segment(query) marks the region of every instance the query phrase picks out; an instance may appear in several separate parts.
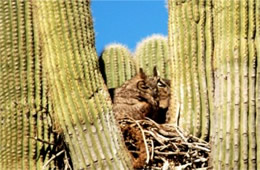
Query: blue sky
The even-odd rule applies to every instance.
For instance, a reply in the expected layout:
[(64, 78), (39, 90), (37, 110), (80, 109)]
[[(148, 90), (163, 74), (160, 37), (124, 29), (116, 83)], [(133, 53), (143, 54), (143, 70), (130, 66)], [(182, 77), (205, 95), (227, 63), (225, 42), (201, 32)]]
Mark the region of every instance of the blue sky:
[(96, 39), (96, 45), (98, 54), (100, 54), (106, 45), (113, 43), (120, 43), (125, 45), (133, 52), (135, 49), (137, 43), (148, 36), (154, 34), (158, 34), (167, 35), (168, 33), (167, 29), (168, 15), (166, 7), (165, 0), (92, 0), (91, 8), (94, 20), (94, 24)]

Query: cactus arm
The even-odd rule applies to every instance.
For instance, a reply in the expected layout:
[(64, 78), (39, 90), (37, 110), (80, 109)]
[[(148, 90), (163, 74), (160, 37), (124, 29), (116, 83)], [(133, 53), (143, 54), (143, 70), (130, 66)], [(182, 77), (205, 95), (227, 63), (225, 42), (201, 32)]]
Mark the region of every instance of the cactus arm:
[(136, 73), (136, 65), (128, 48), (120, 44), (111, 44), (106, 47), (105, 48), (100, 58), (99, 57), (99, 62), (101, 67), (101, 71), (108, 87), (109, 88), (115, 88), (120, 86), (127, 80), (128, 80), (133, 77)]
[(140, 42), (138, 43), (134, 56), (135, 59), (139, 68), (143, 68), (144, 70), (148, 75), (152, 75), (154, 66), (157, 66), (157, 70), (159, 71), (161, 77), (166, 78), (170, 78), (169, 75), (169, 59), (167, 53), (168, 55), (168, 45), (166, 37), (165, 37), (161, 35), (156, 35), (156, 34), (146, 38)]
[[(190, 131), (199, 136), (197, 130), (201, 128), (201, 138), (208, 137), (209, 118), (210, 116), (210, 139), (212, 143), (212, 156), (214, 169), (257, 169), (259, 165), (256, 160), (259, 155), (259, 151), (256, 146), (259, 141), (257, 128), (259, 130), (259, 81), (259, 33), (259, 2), (254, 0), (244, 1), (195, 1), (169, 1), (169, 25), (169, 44), (169, 48), (172, 64), (172, 75), (174, 79), (172, 92), (178, 93), (173, 95), (171, 107), (177, 110), (178, 103), (182, 104), (181, 111), (181, 126), (188, 128), (185, 124), (190, 123)], [(198, 114), (189, 112), (189, 109), (196, 109), (195, 105), (197, 97), (197, 86), (199, 90), (200, 112), (201, 122), (197, 122)], [(189, 66), (188, 61), (193, 61), (193, 54), (195, 55), (196, 63)], [(198, 45), (194, 54), (192, 51), (192, 45)], [(188, 92), (192, 92), (192, 97), (184, 97)], [(198, 72), (193, 71), (189, 73), (189, 69), (197, 68)], [(182, 90), (183, 85), (193, 90), (186, 89)], [(195, 32), (195, 38), (190, 38), (190, 43), (188, 36), (192, 37)], [(188, 106), (191, 98), (192, 107)], [(185, 8), (193, 9), (185, 12)], [(198, 74), (198, 81), (194, 79)], [(191, 117), (194, 122), (189, 122)], [(188, 12), (192, 10), (192, 15)], [(194, 31), (193, 27), (196, 27), (196, 31)], [(185, 30), (193, 30), (188, 32)], [(186, 75), (182, 74), (186, 71)], [(214, 15), (214, 22), (212, 18)], [(190, 21), (192, 17), (193, 22)], [(184, 37), (184, 30), (186, 33)]]
[[(254, 7), (255, 1), (226, 1), (223, 3), (215, 2), (215, 13), (222, 11), (219, 18), (218, 16), (215, 20), (215, 30), (218, 30), (216, 37), (216, 54), (215, 73), (216, 77), (215, 82), (215, 101), (217, 108), (215, 115), (216, 120), (220, 120), (220, 122), (214, 126), (216, 138), (212, 140), (215, 144), (214, 150), (220, 150), (213, 155), (218, 155), (218, 157), (213, 156), (214, 162), (214, 167), (217, 168), (236, 169), (257, 169), (255, 162), (256, 156), (255, 148), (256, 144), (256, 128), (255, 107), (256, 105), (255, 94), (257, 86), (256, 83), (256, 76), (255, 74), (257, 70), (256, 65), (257, 55), (257, 49), (255, 45), (256, 39), (252, 35), (255, 30), (255, 17), (250, 15), (255, 14), (255, 12), (250, 11), (255, 9)], [(219, 97), (223, 103), (219, 103)]]
[[(210, 94), (207, 87), (211, 87), (211, 96), (213, 89), (213, 81), (207, 81), (208, 79), (212, 80), (212, 73), (210, 64), (212, 59), (207, 60), (205, 56), (212, 55), (213, 51), (212, 44), (212, 30), (205, 29), (212, 26), (213, 23), (206, 18), (210, 16), (210, 10), (207, 8), (213, 8), (206, 4), (210, 2), (203, 1), (169, 1), (169, 20), (173, 26), (169, 26), (169, 37), (170, 49), (171, 57), (174, 57), (172, 65), (172, 77), (175, 77), (174, 87), (172, 91), (172, 98), (170, 107), (174, 107), (176, 109), (170, 114), (176, 114), (178, 106), (171, 106), (174, 105), (180, 105), (180, 125), (191, 133), (205, 139), (209, 137), (209, 127), (210, 111), (209, 107), (214, 105), (208, 101)], [(170, 46), (174, 46), (176, 51), (172, 52), (174, 48)]]
[[(81, 1), (37, 1), (36, 4), (40, 12), (37, 16), (37, 23), (40, 24), (40, 31), (43, 36), (43, 51), (46, 58), (45, 62), (48, 75), (47, 79), (50, 85), (51, 100), (53, 101), (54, 111), (54, 118), (65, 135), (65, 140), (70, 148), (71, 156), (74, 168), (104, 168), (106, 167), (119, 169), (124, 168), (131, 167), (128, 155), (120, 150), (124, 149), (121, 143), (121, 137), (113, 117), (111, 107), (111, 103), (99, 70), (97, 62), (97, 55), (94, 46), (93, 28), (89, 6), (89, 1), (79, 2)], [(114, 132), (114, 135), (109, 133)]]
[(57, 147), (52, 145), (57, 139), (54, 131), (60, 135), (65, 134), (65, 141), (69, 148), (67, 155), (71, 157), (75, 168), (108, 168), (113, 169), (132, 168), (127, 152), (122, 152), (124, 148), (120, 134), (112, 114), (111, 103), (98, 67), (95, 47), (93, 26), (89, 6), (89, 1), (19, 1), (0, 1), (0, 54), (0, 114), (1, 118), (0, 131), (0, 141), (1, 145), (0, 152), (0, 169), (41, 169), (46, 166), (51, 169), (58, 168), (57, 159), (45, 165), (56, 152), (60, 152)]
[[(32, 139), (36, 137), (52, 143), (53, 135), (49, 130), (46, 113), (46, 103), (42, 103), (41, 97), (46, 95), (46, 88), (42, 70), (40, 66), (42, 61), (42, 59), (39, 54), (40, 50), (37, 46), (38, 40), (37, 42), (38, 36), (34, 34), (35, 29), (33, 23), (32, 1), (16, 1), (2, 1), (0, 4), (0, 18), (1, 22), (0, 29), (0, 37), (1, 61), (0, 65), (1, 69), (0, 82), (1, 95), (0, 100), (0, 112), (2, 122), (0, 127), (1, 135), (1, 146), (2, 146), (0, 154), (0, 165), (1, 169), (34, 169), (41, 168), (45, 161), (49, 159), (52, 156), (46, 148), (51, 148), (51, 146), (44, 143), (46, 151), (43, 149), (43, 143), (42, 143)], [(55, 161), (49, 164), (53, 166)], [(41, 152), (45, 152), (45, 155), (39, 153)], [(46, 101), (46, 96), (42, 99)]]

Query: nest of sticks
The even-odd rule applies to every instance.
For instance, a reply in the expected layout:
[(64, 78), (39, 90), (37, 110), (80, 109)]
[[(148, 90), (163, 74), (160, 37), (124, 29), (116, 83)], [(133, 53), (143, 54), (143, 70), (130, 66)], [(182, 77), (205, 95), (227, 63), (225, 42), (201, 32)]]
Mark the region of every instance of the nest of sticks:
[(209, 159), (210, 147), (208, 143), (200, 139), (193, 136), (184, 134), (179, 127), (173, 125), (167, 124), (158, 124), (152, 120), (148, 118), (141, 120), (134, 120), (130, 118), (126, 118), (118, 121), (124, 137), (126, 147), (129, 151), (132, 158), (134, 169), (161, 169), (165, 170), (170, 169), (180, 170), (185, 169), (197, 169), (204, 170), (209, 169)]

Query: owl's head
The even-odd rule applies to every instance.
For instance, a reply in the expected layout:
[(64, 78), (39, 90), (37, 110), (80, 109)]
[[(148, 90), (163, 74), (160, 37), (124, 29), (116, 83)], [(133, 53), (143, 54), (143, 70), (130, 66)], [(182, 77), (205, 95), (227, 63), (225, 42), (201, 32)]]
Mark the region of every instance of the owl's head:
[(151, 81), (150, 77), (147, 76), (144, 72), (142, 68), (141, 69), (140, 67), (139, 72), (134, 79), (136, 86), (136, 88), (142, 92), (147, 93), (145, 94), (150, 94), (151, 96), (156, 97), (158, 96), (158, 90), (156, 82), (152, 81)]
[(151, 77), (150, 78), (149, 82), (153, 82), (154, 85), (155, 83), (158, 89), (159, 103), (159, 107), (162, 108), (168, 108), (169, 104), (170, 96), (170, 80), (166, 79), (160, 77), (159, 72), (157, 70), (156, 65), (153, 70), (153, 76)]

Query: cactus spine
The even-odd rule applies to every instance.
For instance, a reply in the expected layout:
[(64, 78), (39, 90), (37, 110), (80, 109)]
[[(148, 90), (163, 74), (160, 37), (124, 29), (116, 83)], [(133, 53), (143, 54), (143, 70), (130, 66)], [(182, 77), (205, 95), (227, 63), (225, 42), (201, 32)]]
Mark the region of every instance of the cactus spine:
[(141, 41), (137, 46), (134, 58), (135, 58), (136, 61), (138, 66), (139, 67), (143, 68), (145, 72), (149, 75), (152, 75), (154, 66), (157, 66), (157, 70), (159, 71), (161, 77), (166, 78), (170, 78), (170, 68), (168, 56), (168, 48), (167, 37), (165, 37), (161, 35), (157, 35), (155, 34)]
[(101, 68), (100, 68), (104, 78), (109, 89), (110, 88), (115, 88), (120, 86), (127, 80), (128, 80), (133, 77), (136, 73), (136, 65), (134, 60), (128, 48), (120, 44), (109, 44), (104, 50), (100, 58), (99, 57), (99, 61)]
[[(212, 68), (211, 63), (213, 54), (212, 35), (212, 18), (208, 5), (211, 2), (199, 1), (173, 1), (169, 0), (169, 51), (172, 64), (172, 91), (171, 110), (172, 118), (176, 117), (176, 113), (180, 108), (180, 113), (181, 113), (179, 121), (180, 125), (186, 129), (191, 133), (202, 138), (207, 138), (209, 135), (209, 114), (211, 109), (213, 96), (212, 91), (213, 86), (212, 83)], [(210, 20), (205, 20), (207, 16)], [(177, 121), (176, 119), (171, 121)]]

